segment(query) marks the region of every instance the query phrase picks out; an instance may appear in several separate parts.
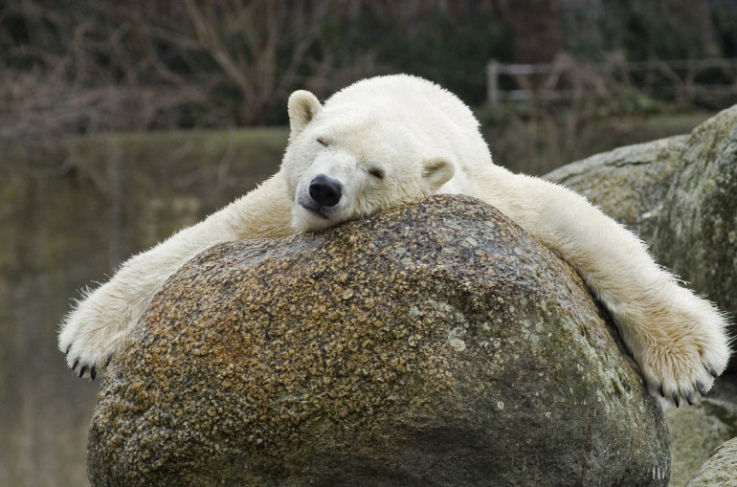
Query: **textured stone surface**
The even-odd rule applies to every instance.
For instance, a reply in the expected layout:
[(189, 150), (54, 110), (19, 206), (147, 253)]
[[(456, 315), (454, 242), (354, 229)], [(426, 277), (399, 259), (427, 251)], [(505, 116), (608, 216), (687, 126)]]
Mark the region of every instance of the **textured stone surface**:
[(659, 405), (646, 393), (639, 373), (575, 272), (494, 209), (470, 198), (441, 196), (319, 234), (264, 241), (236, 242), (215, 247), (194, 259), (169, 280), (105, 380), (90, 431), (88, 465), (92, 486), (225, 485), (364, 485), (387, 486), (559, 485), (666, 486), (669, 470), (668, 439)]
[(711, 299), (724, 311), (737, 315), (737, 105), (707, 120), (690, 134), (622, 148), (565, 166), (545, 176), (548, 180), (560, 183), (586, 196), (607, 214), (626, 225), (648, 243), (657, 261), (670, 268), (693, 288)]
[(737, 437), (726, 442), (718, 448), (712, 457), (703, 464), (692, 480), (688, 482), (687, 487), (737, 487)]
[(677, 168), (688, 137), (684, 135), (641, 144), (623, 147), (566, 165), (544, 176), (544, 179), (561, 184), (585, 196), (605, 213), (623, 224), (646, 241), (651, 241), (658, 218), (662, 210), (664, 200)]
[(705, 294), (724, 311), (737, 315), (737, 105), (712, 118), (695, 129), (690, 136), (672, 185), (663, 202), (663, 211), (658, 220), (652, 251), (660, 261), (688, 282), (698, 291)]
[(737, 406), (732, 401), (709, 398), (694, 406), (678, 408), (670, 407), (664, 411), (669, 427), (671, 443), (672, 462), (671, 477), (669, 487), (683, 487), (694, 475), (701, 466), (714, 452), (718, 446), (737, 435)]
[[(658, 262), (672, 269), (695, 289), (717, 303), (720, 308), (735, 317), (737, 309), (737, 105), (706, 121), (689, 135), (623, 148), (568, 165), (547, 175), (546, 179), (560, 183), (586, 196), (606, 213), (629, 227), (649, 243)], [(719, 399), (705, 401), (698, 407), (666, 410), (666, 416), (671, 434), (673, 453), (672, 487), (682, 487), (717, 445), (736, 434), (737, 422), (734, 417), (737, 377), (737, 367), (733, 359), (729, 371), (717, 381), (711, 396)]]

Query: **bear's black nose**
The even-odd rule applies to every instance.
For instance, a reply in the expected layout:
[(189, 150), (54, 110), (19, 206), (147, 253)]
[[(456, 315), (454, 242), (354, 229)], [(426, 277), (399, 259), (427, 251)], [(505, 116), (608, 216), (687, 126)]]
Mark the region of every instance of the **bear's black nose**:
[(311, 181), (309, 188), (309, 195), (315, 202), (325, 207), (331, 207), (336, 205), (340, 200), (342, 193), (342, 186), (340, 182), (323, 175), (319, 175)]

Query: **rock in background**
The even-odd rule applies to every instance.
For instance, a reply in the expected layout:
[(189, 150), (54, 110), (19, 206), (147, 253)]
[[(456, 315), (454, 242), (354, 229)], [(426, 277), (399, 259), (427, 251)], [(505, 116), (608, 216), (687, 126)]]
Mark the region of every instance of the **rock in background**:
[[(670, 434), (672, 459), (671, 482), (670, 487), (682, 487), (690, 480), (701, 466), (715, 451), (726, 440), (737, 437), (737, 404), (731, 400), (707, 398), (699, 404), (690, 407), (674, 408), (667, 408), (666, 413)], [(737, 475), (737, 456), (735, 458), (735, 475)], [(723, 484), (715, 484), (715, 487)]]
[(561, 184), (585, 196), (607, 214), (627, 226), (649, 244), (657, 262), (671, 269), (688, 283), (690, 287), (705, 295), (731, 316), (737, 315), (737, 105), (706, 121), (690, 134), (621, 148), (570, 164), (548, 174), (543, 178)]
[(688, 140), (672, 184), (663, 202), (663, 207), (652, 243), (652, 250), (659, 259), (693, 287), (710, 298), (723, 310), (735, 316), (737, 312), (737, 106), (720, 113), (694, 130)]
[[(626, 147), (571, 164), (550, 173), (544, 178), (564, 185), (586, 196), (603, 211), (627, 226), (649, 244), (658, 262), (670, 268), (693, 288), (713, 301), (734, 320), (737, 313), (737, 106), (722, 112), (698, 127), (688, 136), (674, 137), (650, 143)], [(737, 434), (737, 373), (734, 359), (729, 371), (717, 381), (712, 396), (718, 399), (704, 401), (701, 405), (683, 410), (665, 409), (672, 440), (673, 458), (672, 487), (680, 487), (686, 484), (703, 462), (713, 454), (714, 448)], [(709, 482), (709, 477), (702, 475), (688, 485), (710, 486), (737, 485), (718, 481)], [(737, 476), (737, 459), (731, 463), (732, 475)], [(732, 333), (737, 332), (733, 324)]]
[(575, 272), (493, 208), (466, 197), (440, 196), (369, 219), (344, 225), (321, 234), (266, 241), (246, 241), (220, 245), (196, 257), (168, 281), (104, 381), (90, 432), (88, 464), (92, 484), (109, 486), (206, 485), (365, 485), (388, 486), (559, 485), (666, 486), (670, 464), (667, 435), (659, 404), (647, 393), (636, 367)]
[(737, 437), (725, 443), (717, 449), (714, 455), (706, 462), (702, 466), (691, 481), (689, 481), (686, 487), (737, 487)]
[(622, 147), (609, 152), (595, 155), (583, 160), (566, 165), (546, 175), (544, 179), (561, 184), (584, 196), (593, 204), (648, 242), (652, 240), (665, 197), (670, 187), (689, 137), (684, 135), (636, 145)]

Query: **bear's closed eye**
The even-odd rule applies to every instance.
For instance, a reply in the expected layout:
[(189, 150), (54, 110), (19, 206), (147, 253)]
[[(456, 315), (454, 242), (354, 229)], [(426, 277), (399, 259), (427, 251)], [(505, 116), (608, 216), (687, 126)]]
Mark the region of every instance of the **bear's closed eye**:
[(384, 178), (384, 172), (380, 169), (376, 168), (372, 168), (368, 170), (368, 173), (373, 177), (380, 180)]

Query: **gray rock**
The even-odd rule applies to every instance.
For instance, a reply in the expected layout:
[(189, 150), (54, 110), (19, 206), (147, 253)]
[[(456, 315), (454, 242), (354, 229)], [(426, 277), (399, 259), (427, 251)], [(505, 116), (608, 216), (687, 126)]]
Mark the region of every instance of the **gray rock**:
[(688, 482), (687, 487), (737, 487), (737, 437), (726, 442), (718, 448), (712, 457), (706, 462), (705, 462), (691, 481)]
[(699, 468), (714, 452), (717, 447), (726, 441), (737, 436), (737, 406), (733, 402), (721, 399), (715, 399), (707, 398), (697, 405), (679, 408), (670, 407), (665, 409), (665, 416), (669, 426), (671, 444), (672, 464), (671, 477), (669, 487), (682, 487), (692, 478)]
[(663, 202), (663, 210), (658, 220), (652, 250), (657, 259), (691, 284), (693, 288), (706, 295), (718, 305), (722, 310), (733, 314), (737, 313), (737, 105), (712, 118), (695, 129), (686, 143), (686, 148), (670, 189)]
[(89, 434), (88, 467), (92, 486), (339, 485), (414, 486), (534, 485), (539, 486), (667, 486), (670, 466), (667, 431), (659, 404), (646, 391), (635, 364), (627, 356), (618, 336), (573, 270), (495, 209), (465, 196), (439, 196), (368, 219), (343, 225), (323, 233), (276, 240), (242, 241), (217, 246), (192, 260), (166, 283), (104, 381)]
[[(650, 244), (657, 261), (669, 268), (689, 282), (689, 286), (716, 302), (720, 308), (734, 316), (737, 312), (737, 106), (722, 112), (699, 126), (689, 135), (619, 149), (568, 165), (547, 175), (546, 179), (560, 183), (586, 196), (606, 213), (626, 225)], [(717, 381), (712, 395), (723, 399), (705, 401), (698, 407), (666, 411), (672, 441), (673, 457), (672, 486), (681, 487), (718, 444), (737, 433), (737, 420), (734, 416), (737, 378), (737, 368), (733, 360), (730, 371)]]
[(690, 287), (707, 296), (723, 310), (731, 314), (737, 314), (737, 105), (707, 120), (690, 134), (622, 148), (567, 165), (546, 175), (545, 179), (562, 184), (587, 197), (607, 214), (627, 226), (649, 244), (656, 259), (689, 283)]
[(584, 196), (605, 213), (627, 227), (645, 241), (651, 241), (658, 217), (662, 209), (665, 196), (670, 187), (688, 136), (678, 136), (651, 142), (623, 147), (566, 165), (544, 176), (544, 179), (561, 184)]
[[(737, 105), (718, 114), (697, 127), (691, 134), (622, 148), (565, 166), (545, 176), (548, 180), (560, 183), (586, 196), (607, 214), (626, 225), (648, 243), (656, 260), (686, 281), (691, 288), (706, 296), (731, 316), (737, 315)], [(737, 374), (737, 365), (733, 361), (729, 372)]]

